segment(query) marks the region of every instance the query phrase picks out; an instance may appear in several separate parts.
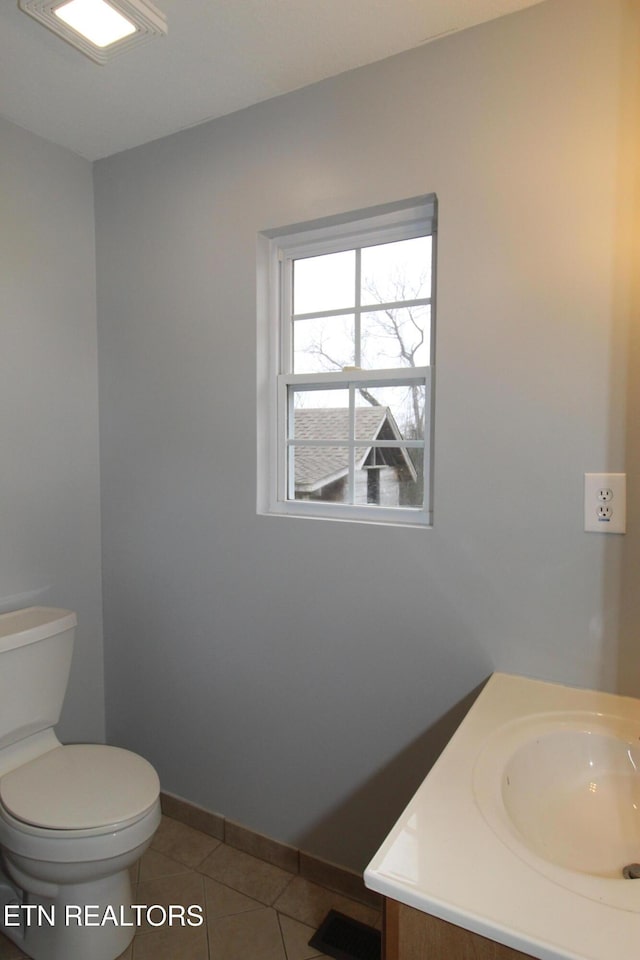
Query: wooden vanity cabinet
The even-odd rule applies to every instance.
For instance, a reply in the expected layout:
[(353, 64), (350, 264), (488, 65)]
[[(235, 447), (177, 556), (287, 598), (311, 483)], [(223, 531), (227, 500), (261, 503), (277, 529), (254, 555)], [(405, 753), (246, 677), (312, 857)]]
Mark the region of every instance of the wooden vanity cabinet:
[(383, 960), (535, 960), (529, 955), (498, 943), (453, 924), (439, 919), (391, 899), (385, 898), (384, 905), (383, 946)]

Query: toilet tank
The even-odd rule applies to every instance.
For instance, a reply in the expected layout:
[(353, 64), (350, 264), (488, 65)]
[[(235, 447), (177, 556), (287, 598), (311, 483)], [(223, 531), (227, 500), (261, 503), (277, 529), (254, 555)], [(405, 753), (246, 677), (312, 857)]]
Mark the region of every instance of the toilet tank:
[(70, 669), (77, 618), (75, 612), (49, 607), (32, 607), (0, 614), (0, 749), (55, 725), (59, 719), (65, 695)]

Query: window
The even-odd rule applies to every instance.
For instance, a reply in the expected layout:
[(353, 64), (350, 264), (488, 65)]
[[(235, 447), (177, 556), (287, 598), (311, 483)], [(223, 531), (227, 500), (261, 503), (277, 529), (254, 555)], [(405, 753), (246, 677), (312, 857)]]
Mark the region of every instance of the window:
[(328, 220), (261, 235), (262, 275), (271, 295), (259, 297), (259, 321), (263, 335), (259, 361), (259, 508), (261, 512), (425, 525), (431, 523), (431, 422), (434, 337), (434, 308), (436, 200), (431, 196), (375, 209), (346, 218)]

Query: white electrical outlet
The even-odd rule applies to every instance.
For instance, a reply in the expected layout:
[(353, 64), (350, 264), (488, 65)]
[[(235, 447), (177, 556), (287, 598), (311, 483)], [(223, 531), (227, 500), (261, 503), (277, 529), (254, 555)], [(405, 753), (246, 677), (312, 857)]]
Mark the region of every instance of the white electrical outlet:
[(606, 474), (586, 473), (585, 477), (584, 494), (584, 509), (585, 513), (584, 528), (587, 532), (626, 533), (626, 473), (612, 473)]

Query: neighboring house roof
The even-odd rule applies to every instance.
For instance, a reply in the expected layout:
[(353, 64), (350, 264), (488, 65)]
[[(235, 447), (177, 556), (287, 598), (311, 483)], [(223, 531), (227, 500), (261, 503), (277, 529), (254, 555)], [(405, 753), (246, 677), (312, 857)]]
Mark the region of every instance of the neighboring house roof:
[[(306, 440), (338, 440), (345, 437), (345, 446), (295, 447), (295, 463), (296, 491), (311, 493), (346, 476), (348, 472), (348, 450), (346, 445), (349, 432), (349, 411), (347, 407), (335, 408), (317, 408), (299, 409), (295, 411), (295, 438)], [(356, 450), (356, 469), (362, 468), (372, 448), (371, 441), (378, 439), (404, 439), (389, 408), (381, 406), (368, 406), (355, 408), (355, 441), (362, 441), (362, 447), (358, 446)], [(385, 454), (393, 455), (394, 465), (406, 468), (415, 481), (416, 470), (405, 448), (385, 448)]]

